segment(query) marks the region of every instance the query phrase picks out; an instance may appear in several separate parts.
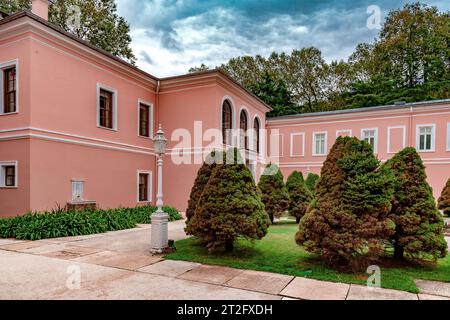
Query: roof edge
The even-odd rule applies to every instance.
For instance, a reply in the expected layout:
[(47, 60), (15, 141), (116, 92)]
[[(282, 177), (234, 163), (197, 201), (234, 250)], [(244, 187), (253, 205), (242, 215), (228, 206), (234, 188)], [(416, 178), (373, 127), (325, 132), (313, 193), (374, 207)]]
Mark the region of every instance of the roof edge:
[(436, 99), (438, 100), (433, 100), (412, 102), (401, 104), (380, 105), (378, 106), (358, 108), (346, 109), (329, 111), (308, 113), (288, 115), (267, 118), (267, 121), (272, 122), (270, 121), (285, 120), (303, 118), (335, 115), (348, 114), (360, 112), (380, 111), (387, 110), (395, 110), (408, 108), (412, 108), (422, 106), (433, 105), (445, 103), (450, 103), (450, 99)]
[(183, 74), (174, 76), (165, 77), (160, 79), (162, 81), (167, 81), (192, 77), (213, 74), (217, 74), (222, 76), (235, 85), (244, 91), (264, 106), (270, 111), (274, 109), (266, 103), (260, 98), (253, 93), (223, 71), (219, 68), (213, 68), (215, 69), (210, 69), (208, 70), (190, 73)]
[(142, 70), (136, 66), (106, 51), (98, 47), (93, 45), (86, 41), (70, 33), (40, 17), (36, 15), (29, 11), (22, 11), (17, 13), (10, 15), (0, 20), (0, 26), (9, 22), (25, 17), (27, 17), (46, 26), (47, 27), (81, 44), (125, 66), (153, 80), (158, 81), (161, 79), (148, 73)]

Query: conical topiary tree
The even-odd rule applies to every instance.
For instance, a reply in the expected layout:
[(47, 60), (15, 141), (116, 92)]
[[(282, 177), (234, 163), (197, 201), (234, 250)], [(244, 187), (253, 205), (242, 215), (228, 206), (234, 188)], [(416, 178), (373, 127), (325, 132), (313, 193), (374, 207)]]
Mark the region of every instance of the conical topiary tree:
[(280, 217), (289, 207), (289, 194), (284, 183), (284, 178), (278, 166), (269, 163), (266, 167), (263, 173), (260, 178), (258, 186), (261, 191), (262, 195), (262, 202), (264, 203), (265, 209), (270, 218), (271, 223), (273, 223), (275, 217)]
[(443, 213), (448, 216), (450, 216), (450, 177), (442, 191), (441, 195), (438, 200), (438, 208), (441, 210), (443, 210)]
[(397, 259), (404, 259), (405, 253), (409, 258), (416, 259), (436, 259), (445, 256), (446, 252), (447, 244), (444, 238), (443, 231), (444, 224), (442, 216), (436, 208), (436, 204), (433, 195), (432, 190), (426, 180), (425, 168), (419, 155), (413, 147), (407, 147), (395, 155), (383, 165), (392, 171), (396, 178), (394, 198), (392, 202), (391, 219), (396, 223), (396, 229), (392, 239), (394, 247), (394, 257)]
[(307, 208), (313, 197), (311, 192), (307, 187), (304, 180), (302, 173), (297, 171), (293, 171), (289, 176), (287, 180), (286, 187), (289, 193), (290, 197), (289, 213), (296, 218), (296, 222), (299, 223), (300, 220), (306, 212)]
[(260, 192), (256, 186), (251, 172), (242, 161), (238, 150), (235, 148), (228, 151), (223, 163), (216, 165), (198, 203), (195, 213), (190, 222), (192, 234), (203, 240), (210, 252), (220, 246), (224, 245), (227, 251), (232, 250), (234, 242), (237, 237), (243, 237), (251, 239), (260, 239), (266, 235), (270, 222), (263, 205)]
[(305, 183), (306, 183), (306, 185), (313, 195), (315, 194), (315, 188), (316, 184), (320, 177), (318, 174), (312, 173), (308, 173)]
[(359, 269), (376, 259), (383, 250), (383, 241), (393, 234), (395, 226), (388, 216), (393, 195), (393, 175), (388, 171), (380, 168), (380, 163), (375, 157), (369, 144), (356, 138), (344, 137), (339, 137), (336, 141), (323, 165), (320, 178), (316, 186), (316, 196), (305, 215), (300, 222), (296, 238), (297, 243), (304, 246), (306, 250), (320, 255), (330, 265), (353, 270)]
[(203, 191), (208, 182), (213, 170), (216, 165), (216, 161), (214, 161), (214, 157), (217, 155), (220, 157), (219, 153), (213, 150), (206, 158), (202, 166), (199, 170), (193, 186), (191, 190), (190, 196), (188, 202), (188, 206), (186, 210), (186, 227), (185, 231), (189, 234), (189, 224), (190, 220), (195, 213), (198, 202)]

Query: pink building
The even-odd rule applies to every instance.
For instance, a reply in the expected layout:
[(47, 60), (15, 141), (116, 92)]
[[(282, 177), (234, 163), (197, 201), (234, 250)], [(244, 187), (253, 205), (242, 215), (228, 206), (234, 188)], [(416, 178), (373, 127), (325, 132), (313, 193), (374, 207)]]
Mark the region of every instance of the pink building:
[[(204, 153), (231, 145), (237, 145), (244, 151), (248, 165), (257, 178), (268, 161), (278, 161), (286, 175), (293, 170), (318, 172), (337, 135), (352, 135), (366, 139), (372, 144), (380, 159), (386, 159), (406, 145), (416, 146), (424, 159), (430, 182), (437, 196), (450, 173), (450, 100), (324, 113), (266, 119), (265, 115), (271, 108), (218, 70), (161, 79), (144, 72), (60, 30), (47, 22), (46, 0), (34, 0), (33, 13), (25, 12), (0, 19), (0, 217), (22, 214), (32, 210), (41, 211), (72, 203), (94, 203), (103, 208), (155, 203), (156, 164), (152, 136), (160, 123), (170, 141), (164, 164), (164, 202), (182, 210), (186, 208), (188, 196)], [(227, 129), (242, 129), (233, 134)], [(266, 127), (272, 138), (266, 139)], [(278, 155), (277, 140), (281, 147)]]

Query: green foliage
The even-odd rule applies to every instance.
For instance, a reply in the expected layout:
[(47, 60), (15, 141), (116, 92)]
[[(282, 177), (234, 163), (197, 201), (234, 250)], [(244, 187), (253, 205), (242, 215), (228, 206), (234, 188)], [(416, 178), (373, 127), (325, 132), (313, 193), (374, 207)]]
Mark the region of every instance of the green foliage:
[(289, 197), (289, 193), (284, 183), (284, 179), (282, 174), (278, 166), (272, 164), (268, 164), (260, 178), (258, 186), (262, 194), (262, 202), (264, 203), (265, 209), (270, 218), (270, 220), (273, 224), (275, 217), (279, 218), (285, 211), (289, 209), (290, 198)]
[(203, 63), (199, 66), (195, 66), (190, 68), (188, 72), (190, 73), (194, 73), (207, 71), (210, 70), (208, 66)]
[[(123, 17), (118, 16), (117, 11), (117, 6), (114, 0), (56, 0), (49, 6), (49, 22), (102, 49), (133, 64), (136, 60), (131, 48), (130, 26)], [(24, 10), (30, 10), (30, 0), (12, 0), (0, 3), (0, 10), (9, 13), (13, 13)], [(73, 9), (79, 7), (79, 11)]]
[(395, 226), (392, 220), (388, 219), (393, 195), (393, 188), (394, 178), (388, 170), (380, 169), (380, 163), (375, 157), (369, 144), (356, 138), (344, 137), (339, 137), (336, 141), (323, 165), (320, 178), (316, 186), (316, 198), (300, 222), (299, 231), (296, 235), (297, 244), (304, 246), (306, 250), (318, 254), (330, 265), (343, 268), (358, 269), (377, 259), (384, 249), (383, 241), (393, 234)]
[(426, 180), (425, 168), (421, 158), (414, 148), (408, 146), (386, 162), (384, 166), (392, 171), (396, 178), (395, 191), (390, 218), (396, 223), (396, 231), (392, 238), (393, 243), (395, 250), (394, 256), (399, 259), (403, 259), (405, 254), (409, 259), (427, 260), (431, 259), (435, 260), (446, 255), (447, 248), (447, 244), (444, 238), (443, 231), (444, 224), (442, 216), (437, 209), (431, 188)]
[(300, 220), (304, 215), (313, 197), (311, 192), (306, 185), (303, 177), (302, 173), (297, 171), (293, 171), (287, 180), (286, 187), (289, 193), (290, 197), (289, 213), (296, 218), (296, 222), (299, 223)]
[[(52, 238), (94, 234), (133, 228), (138, 224), (147, 224), (151, 222), (150, 215), (158, 209), (154, 206), (139, 206), (134, 208), (123, 208), (103, 210), (73, 210), (71, 211), (59, 210), (41, 213), (36, 212), (17, 217), (0, 219), (0, 238), (14, 238), (24, 240), (36, 240)], [(163, 207), (164, 211), (169, 214), (169, 220), (172, 221), (182, 219), (182, 217), (176, 209), (172, 207)]]
[[(286, 223), (271, 226), (266, 237), (256, 242), (243, 239), (237, 241), (235, 250), (230, 253), (221, 251), (210, 255), (197, 238), (193, 237), (176, 241), (177, 251), (166, 255), (165, 259), (197, 262), (202, 264), (226, 266), (239, 269), (245, 269), (279, 273), (294, 276), (341, 283), (352, 283), (366, 286), (368, 274), (364, 271), (349, 273), (330, 268), (313, 254), (305, 251), (303, 247), (296, 245), (292, 238), (299, 226), (293, 223)], [(388, 260), (386, 265), (380, 264), (382, 280), (380, 285), (384, 288), (409, 291), (415, 293), (420, 293), (414, 281), (419, 279), (450, 282), (450, 254), (447, 257), (438, 261), (436, 265), (410, 264), (405, 264), (395, 267)]]
[(193, 186), (191, 190), (190, 196), (188, 202), (188, 206), (186, 210), (186, 215), (187, 219), (186, 223), (187, 227), (186, 230), (189, 231), (189, 224), (190, 220), (195, 213), (198, 202), (205, 188), (216, 165), (214, 158), (216, 155), (220, 158), (220, 154), (213, 151), (205, 160), (204, 164), (202, 166), (199, 170)]
[(251, 239), (260, 239), (266, 235), (269, 224), (269, 220), (265, 212), (260, 193), (255, 184), (252, 174), (240, 157), (238, 149), (234, 148), (223, 154), (223, 161), (217, 164), (200, 198), (194, 215), (190, 221), (189, 232), (202, 240), (210, 252), (221, 246), (225, 245), (226, 250), (232, 250), (235, 240), (239, 237)]
[(442, 192), (438, 200), (438, 208), (443, 211), (445, 215), (450, 216), (450, 179), (449, 177), (445, 186), (442, 191)]
[(0, 3), (0, 11), (9, 14), (22, 10), (27, 10), (31, 9), (31, 1), (29, 0), (2, 0)]
[(280, 79), (277, 80), (271, 75), (267, 72), (265, 72), (260, 82), (252, 83), (247, 88), (274, 109), (266, 115), (270, 117), (282, 115), (288, 113), (301, 113), (301, 108), (293, 102), (293, 98), (284, 81)]
[(315, 188), (316, 184), (320, 177), (318, 174), (312, 173), (308, 173), (306, 181), (305, 180), (306, 185), (313, 195), (315, 195)]

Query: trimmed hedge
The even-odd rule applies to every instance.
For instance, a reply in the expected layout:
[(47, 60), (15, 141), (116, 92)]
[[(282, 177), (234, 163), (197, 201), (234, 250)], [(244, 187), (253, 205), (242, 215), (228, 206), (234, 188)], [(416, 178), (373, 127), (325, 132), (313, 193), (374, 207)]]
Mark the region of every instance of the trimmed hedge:
[[(52, 238), (96, 234), (112, 231), (135, 228), (137, 224), (147, 224), (151, 223), (150, 218), (151, 213), (156, 212), (157, 206), (139, 206), (134, 208), (123, 208), (104, 210), (76, 210), (70, 211), (60, 210), (56, 210), (49, 212), (38, 213), (36, 212), (17, 217), (0, 219), (0, 238), (14, 238), (22, 240), (36, 240)], [(183, 219), (180, 213), (174, 207), (164, 207), (164, 211), (169, 214), (169, 220), (171, 221)]]

